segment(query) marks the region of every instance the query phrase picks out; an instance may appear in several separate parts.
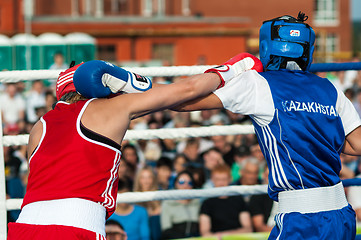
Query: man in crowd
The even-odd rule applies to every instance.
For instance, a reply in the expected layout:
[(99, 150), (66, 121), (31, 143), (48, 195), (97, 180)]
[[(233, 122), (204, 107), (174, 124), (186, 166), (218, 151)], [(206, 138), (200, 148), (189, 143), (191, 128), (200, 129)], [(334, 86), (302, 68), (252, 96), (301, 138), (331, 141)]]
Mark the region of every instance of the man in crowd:
[[(201, 207), (199, 219), (200, 232), (202, 236), (216, 236), (220, 238), (224, 235), (237, 234), (241, 233), (252, 232), (252, 228), (250, 216), (242, 196), (220, 196), (222, 197), (209, 198), (204, 201)], [(215, 166), (211, 173), (211, 179), (215, 187), (227, 187), (231, 182), (231, 171), (229, 166), (225, 164)]]

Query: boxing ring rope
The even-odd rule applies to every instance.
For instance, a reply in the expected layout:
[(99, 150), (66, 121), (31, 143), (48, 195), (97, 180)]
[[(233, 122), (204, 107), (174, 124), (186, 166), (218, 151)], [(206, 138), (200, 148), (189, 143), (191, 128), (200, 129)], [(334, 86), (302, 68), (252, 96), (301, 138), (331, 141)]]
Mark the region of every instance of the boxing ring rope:
[[(267, 193), (267, 185), (256, 185), (254, 186), (232, 186), (219, 188), (196, 190), (173, 190), (136, 193), (136, 192), (119, 194), (117, 202), (134, 202), (173, 199), (226, 196), (224, 195), (253, 194)], [(252, 125), (231, 125), (229, 126), (216, 126), (193, 128), (161, 129), (147, 130), (129, 130), (125, 136), (126, 140), (137, 140), (142, 139), (147, 140), (160, 138), (171, 139), (212, 136), (217, 135), (234, 135), (254, 133)], [(2, 128), (0, 131), (0, 226), (0, 239), (6, 239), (6, 214), (7, 210), (12, 210), (19, 209), (23, 199), (12, 199), (6, 200), (4, 162), (3, 146), (24, 145), (28, 142), (28, 135), (8, 136), (3, 136)], [(179, 67), (148, 67), (124, 68), (130, 71), (150, 77), (165, 76), (184, 76), (198, 74), (213, 66), (181, 66)], [(25, 71), (16, 71), (0, 72), (0, 82), (3, 83), (48, 79), (56, 79), (62, 70), (27, 70)], [(311, 72), (355, 70), (361, 70), (361, 62), (350, 62), (352, 63), (311, 64)], [(343, 185), (361, 185), (361, 179), (350, 179)], [(2, 124), (1, 119), (0, 115), (0, 124)]]
[[(203, 72), (211, 67), (214, 67), (214, 65), (202, 65), (198, 66), (181, 66), (159, 67), (124, 67), (124, 69), (146, 76), (152, 77), (171, 76), (175, 77), (178, 76), (186, 76), (203, 73)], [(4, 71), (0, 72), (0, 82), (4, 83), (35, 80), (56, 79), (62, 70), (22, 70), (18, 71)], [(346, 63), (316, 63), (311, 65), (310, 70), (312, 72), (344, 71), (347, 70), (361, 70), (361, 62), (348, 62)]]
[[(180, 138), (201, 137), (213, 136), (222, 135), (230, 135), (249, 134), (254, 133), (253, 126), (251, 125), (243, 125), (233, 124), (235, 125), (219, 126), (200, 127), (178, 128), (150, 129), (144, 130), (128, 130), (124, 137), (124, 140), (136, 140), (143, 139), (141, 140), (164, 139), (176, 139)], [(22, 145), (26, 145), (28, 141), (29, 135), (25, 134), (24, 135), (8, 136), (3, 136), (3, 146)]]
[[(130, 192), (122, 193), (117, 195), (117, 203), (131, 203), (152, 201), (165, 200), (193, 199), (196, 198), (206, 198), (223, 196), (246, 195), (266, 194), (268, 185), (234, 185), (226, 187), (222, 187), (206, 189), (177, 190), (162, 190), (143, 192)], [(6, 203), (7, 210), (15, 210), (19, 209), (22, 203), (22, 199), (9, 199)], [(345, 187), (354, 186), (361, 186), (361, 178), (354, 178), (352, 179), (346, 179), (341, 181)]]

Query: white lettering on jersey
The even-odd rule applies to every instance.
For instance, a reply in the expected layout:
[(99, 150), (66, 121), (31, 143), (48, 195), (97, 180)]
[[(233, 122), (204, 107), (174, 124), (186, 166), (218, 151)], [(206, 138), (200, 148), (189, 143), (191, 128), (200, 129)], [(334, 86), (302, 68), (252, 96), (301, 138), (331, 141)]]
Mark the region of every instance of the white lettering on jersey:
[(293, 112), (291, 111), (298, 112), (299, 112), (320, 113), (325, 115), (337, 117), (338, 115), (333, 105), (323, 105), (319, 103), (315, 102), (302, 102), (291, 100), (284, 100), (286, 101), (282, 101), (283, 110), (286, 112)]

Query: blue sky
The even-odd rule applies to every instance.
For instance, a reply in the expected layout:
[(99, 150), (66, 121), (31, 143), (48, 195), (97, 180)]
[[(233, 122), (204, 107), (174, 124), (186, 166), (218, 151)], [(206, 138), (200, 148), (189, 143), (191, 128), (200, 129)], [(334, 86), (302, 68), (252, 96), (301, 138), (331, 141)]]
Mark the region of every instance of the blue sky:
[(356, 20), (360, 21), (361, 19), (361, 0), (351, 0), (351, 14), (352, 20)]

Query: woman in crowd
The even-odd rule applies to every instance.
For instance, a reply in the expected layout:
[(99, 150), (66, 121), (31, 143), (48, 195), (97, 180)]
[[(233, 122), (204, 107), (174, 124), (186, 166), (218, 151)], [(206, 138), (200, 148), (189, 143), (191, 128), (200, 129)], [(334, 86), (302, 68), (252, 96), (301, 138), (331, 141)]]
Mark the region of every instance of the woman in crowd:
[[(136, 176), (134, 186), (134, 192), (157, 191), (157, 185), (156, 176), (153, 170), (150, 166), (145, 166), (139, 170)], [(155, 240), (160, 238), (161, 229), (160, 226), (160, 218), (161, 206), (159, 201), (152, 201), (148, 202), (141, 202), (137, 204), (146, 208), (148, 213), (150, 230), (151, 239)]]
[[(126, 203), (117, 203), (115, 212), (110, 216), (109, 220), (114, 220), (121, 224), (124, 228), (124, 230), (127, 234), (128, 240), (146, 240), (150, 239), (150, 231), (148, 221), (147, 222), (148, 216), (147, 212), (144, 207), (132, 204)], [(129, 182), (124, 181), (119, 181), (118, 188), (118, 193), (123, 193), (131, 191), (130, 187)]]
[[(200, 205), (200, 199), (186, 199), (184, 200), (166, 200), (162, 202), (161, 222), (162, 232), (162, 239), (184, 238), (189, 237), (199, 236), (198, 225), (198, 217)], [(181, 171), (177, 176), (175, 180), (175, 188), (181, 190), (193, 189), (194, 183), (193, 174), (187, 171)]]

